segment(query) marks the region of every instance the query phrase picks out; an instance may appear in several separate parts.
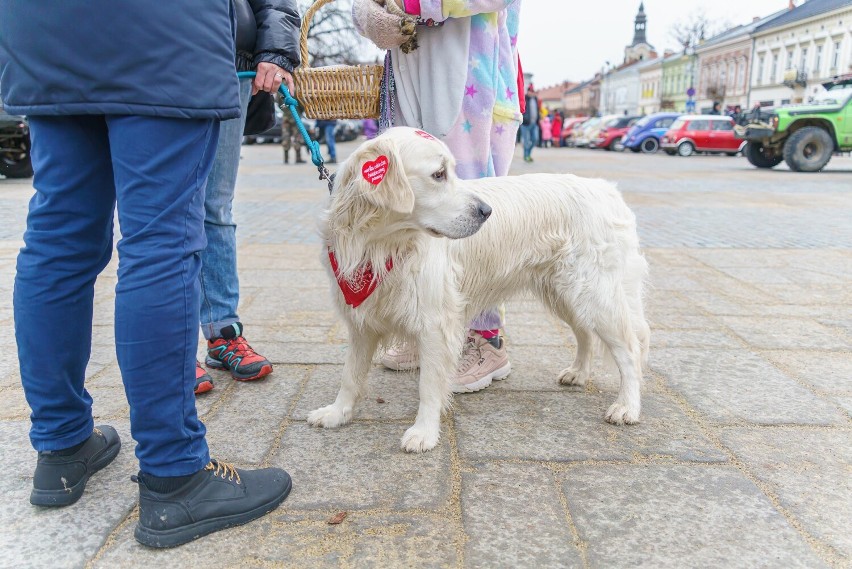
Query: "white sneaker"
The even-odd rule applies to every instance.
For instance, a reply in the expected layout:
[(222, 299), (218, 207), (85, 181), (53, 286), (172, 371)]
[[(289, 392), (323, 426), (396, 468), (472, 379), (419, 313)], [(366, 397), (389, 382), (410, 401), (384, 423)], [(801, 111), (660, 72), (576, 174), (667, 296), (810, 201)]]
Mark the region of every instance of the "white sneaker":
[(381, 363), (390, 370), (403, 371), (415, 369), (419, 367), (419, 354), (416, 348), (407, 343), (401, 343), (388, 348), (381, 358)]
[(457, 393), (467, 393), (479, 391), (491, 385), (492, 381), (505, 379), (511, 373), (511, 366), (502, 338), (499, 348), (495, 348), (490, 342), (475, 331), (470, 330), (463, 355), (455, 376), (451, 382), (452, 392)]

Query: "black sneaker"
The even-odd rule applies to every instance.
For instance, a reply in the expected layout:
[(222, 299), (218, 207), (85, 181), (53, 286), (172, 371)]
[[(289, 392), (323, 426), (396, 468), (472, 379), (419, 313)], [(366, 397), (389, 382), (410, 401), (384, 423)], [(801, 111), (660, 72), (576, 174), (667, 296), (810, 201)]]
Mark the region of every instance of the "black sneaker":
[(120, 439), (115, 429), (109, 426), (99, 426), (94, 428), (92, 435), (73, 454), (65, 454), (60, 451), (39, 451), (36, 469), (33, 478), (33, 488), (30, 498), (30, 503), (38, 506), (57, 507), (70, 505), (79, 500), (91, 475), (105, 467), (118, 455), (121, 445)]
[(194, 475), (181, 488), (169, 493), (158, 493), (149, 489), (145, 482), (144, 472), (131, 478), (140, 485), (139, 518), (134, 537), (144, 545), (157, 548), (167, 548), (180, 545), (219, 530), (247, 523), (272, 511), (287, 497), (291, 489), (291, 478), (284, 470), (277, 468), (250, 470), (236, 469), (233, 465), (213, 459), (205, 468)]

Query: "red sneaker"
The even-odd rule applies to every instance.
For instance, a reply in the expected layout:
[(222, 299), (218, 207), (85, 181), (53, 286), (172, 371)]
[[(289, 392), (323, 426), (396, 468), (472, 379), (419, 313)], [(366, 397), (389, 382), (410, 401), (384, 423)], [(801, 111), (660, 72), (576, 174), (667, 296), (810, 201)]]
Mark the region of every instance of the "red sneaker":
[[(270, 374), (272, 370), (272, 365), (268, 360), (254, 351), (241, 334), (231, 338), (218, 338), (208, 341), (208, 354), (206, 358), (206, 365), (211, 368), (229, 370), (236, 381), (248, 381), (258, 379)], [(223, 332), (230, 331), (231, 327), (222, 330)], [(243, 329), (239, 324), (240, 333)]]
[(196, 365), (196, 378), (194, 392), (197, 395), (212, 390), (214, 386), (211, 378), (197, 360)]

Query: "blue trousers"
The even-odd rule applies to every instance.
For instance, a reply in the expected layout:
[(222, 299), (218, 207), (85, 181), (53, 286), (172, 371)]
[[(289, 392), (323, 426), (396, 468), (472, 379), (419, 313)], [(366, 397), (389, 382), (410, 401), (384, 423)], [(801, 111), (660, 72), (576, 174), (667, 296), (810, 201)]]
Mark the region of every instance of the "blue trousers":
[(324, 125), (324, 132), (330, 160), (336, 161), (336, 148), (335, 143), (336, 143), (334, 134), (336, 126), (335, 124)]
[(221, 329), (240, 320), (237, 312), (239, 301), (239, 281), (237, 269), (237, 257), (236, 224), (233, 219), (232, 206), (234, 198), (247, 110), (251, 95), (251, 79), (241, 79), (240, 86), (241, 117), (221, 122), (218, 145), (206, 188), (204, 228), (208, 244), (202, 253), (200, 322), (202, 331), (206, 339), (219, 337)]
[(64, 449), (86, 440), (92, 433), (91, 397), (84, 386), (84, 373), (90, 354), (95, 280), (112, 257), (113, 217), (117, 206), (120, 228), (118, 280), (115, 297), (115, 339), (117, 356), (130, 409), (131, 428), (141, 471), (162, 477), (195, 473), (210, 461), (204, 426), (198, 419), (193, 395), (198, 327), (200, 253), (205, 245), (203, 226), (204, 189), (218, 138), (218, 121), (148, 117), (92, 115), (88, 116), (30, 117), (35, 194), (30, 203), (23, 248), (18, 255), (14, 295), (15, 328), (24, 393), (32, 410), (30, 438), (36, 451)]
[(532, 148), (537, 144), (537, 134), (536, 125), (531, 124), (529, 125), (521, 125), (521, 136), (524, 154), (524, 158), (528, 158), (531, 156)]

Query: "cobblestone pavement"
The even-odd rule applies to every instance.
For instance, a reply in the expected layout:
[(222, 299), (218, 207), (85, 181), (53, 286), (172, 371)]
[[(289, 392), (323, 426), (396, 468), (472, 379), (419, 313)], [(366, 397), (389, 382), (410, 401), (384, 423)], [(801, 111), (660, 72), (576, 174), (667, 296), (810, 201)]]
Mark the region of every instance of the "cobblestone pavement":
[[(646, 377), (642, 423), (632, 427), (611, 427), (601, 418), (618, 385), (613, 372), (600, 368), (585, 390), (558, 387), (555, 375), (572, 360), (572, 334), (534, 303), (522, 299), (508, 304), (506, 333), (514, 369), (509, 379), (479, 394), (457, 397), (452, 412), (444, 419), (442, 443), (422, 457), (401, 453), (398, 441), (417, 410), (414, 375), (372, 370), (371, 392), (352, 425), (329, 431), (307, 427), (306, 413), (334, 399), (346, 340), (329, 302), (314, 222), (326, 192), (309, 166), (282, 166), (279, 146), (245, 147), (237, 200), (242, 291), (241, 315), (253, 344), (276, 363), (275, 373), (263, 382), (239, 384), (214, 371), (216, 389), (197, 400), (215, 456), (241, 465), (283, 465), (293, 474), (294, 490), (283, 506), (262, 520), (166, 552), (146, 550), (133, 540), (137, 489), (128, 479), (135, 470), (127, 408), (115, 360), (111, 327), (115, 264), (109, 267), (97, 285), (94, 346), (88, 373), (97, 421), (115, 424), (126, 444), (117, 461), (93, 479), (80, 503), (59, 511), (36, 510), (27, 501), (35, 455), (27, 441), (28, 410), (20, 387), (14, 348), (0, 351), (0, 452), (5, 473), (0, 479), (0, 567), (313, 567), (852, 567), (852, 195), (852, 158), (835, 158), (823, 174), (754, 170), (741, 158), (705, 156), (683, 158), (558, 149), (536, 151), (534, 165), (516, 161), (513, 171), (567, 171), (616, 180), (636, 213), (654, 281), (646, 302), (653, 330), (651, 368)], [(0, 179), (0, 325), (12, 330), (11, 292), (15, 259), (31, 188), (30, 183)], [(341, 510), (349, 515), (339, 526), (326, 521)]]

